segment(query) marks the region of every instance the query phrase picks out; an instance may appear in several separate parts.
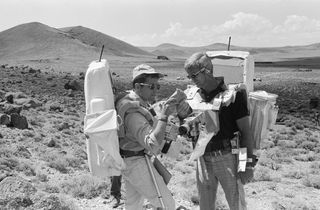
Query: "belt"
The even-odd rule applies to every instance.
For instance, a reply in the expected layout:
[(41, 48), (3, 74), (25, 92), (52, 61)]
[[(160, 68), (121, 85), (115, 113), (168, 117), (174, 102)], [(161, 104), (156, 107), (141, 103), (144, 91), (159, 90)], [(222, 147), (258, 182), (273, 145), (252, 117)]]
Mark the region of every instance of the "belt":
[(226, 148), (221, 150), (205, 151), (204, 156), (215, 156), (213, 157), (225, 155), (231, 153), (232, 149), (231, 151), (231, 147)]
[(122, 158), (126, 158), (136, 156), (144, 156), (145, 153), (144, 150), (139, 151), (135, 151), (125, 150), (120, 149), (120, 154)]

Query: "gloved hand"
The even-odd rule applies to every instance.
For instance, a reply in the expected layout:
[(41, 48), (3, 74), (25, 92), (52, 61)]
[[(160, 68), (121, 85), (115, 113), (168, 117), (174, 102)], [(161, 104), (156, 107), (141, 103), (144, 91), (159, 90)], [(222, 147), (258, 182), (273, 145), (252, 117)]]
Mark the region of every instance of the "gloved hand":
[(186, 101), (182, 101), (178, 104), (177, 108), (177, 112), (180, 119), (185, 119), (190, 113), (191, 115), (192, 109)]
[(246, 167), (246, 168), (245, 172), (238, 172), (238, 176), (239, 176), (242, 183), (244, 185), (253, 180), (254, 172), (254, 168), (252, 167)]
[(175, 98), (170, 98), (164, 102), (160, 107), (161, 107), (161, 115), (163, 116), (167, 116), (168, 118), (168, 116), (177, 112), (177, 102)]

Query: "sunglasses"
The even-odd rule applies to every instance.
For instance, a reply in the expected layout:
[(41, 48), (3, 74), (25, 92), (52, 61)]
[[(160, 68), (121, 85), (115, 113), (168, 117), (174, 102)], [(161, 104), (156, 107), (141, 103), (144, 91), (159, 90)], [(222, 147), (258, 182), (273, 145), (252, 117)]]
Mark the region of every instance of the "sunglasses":
[(150, 88), (152, 90), (154, 90), (156, 88), (158, 91), (160, 88), (160, 84), (153, 84), (139, 83), (141, 86), (146, 86)]
[(198, 72), (197, 72), (193, 74), (187, 76), (188, 79), (195, 79), (200, 73), (205, 71), (205, 68), (200, 69)]

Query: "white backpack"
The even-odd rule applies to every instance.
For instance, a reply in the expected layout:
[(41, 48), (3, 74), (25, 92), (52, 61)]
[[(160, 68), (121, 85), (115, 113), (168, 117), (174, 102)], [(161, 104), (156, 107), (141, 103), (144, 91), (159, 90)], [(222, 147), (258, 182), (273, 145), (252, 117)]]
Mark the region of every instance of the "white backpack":
[(87, 152), (89, 168), (92, 175), (101, 177), (114, 176), (119, 176), (125, 165), (123, 160), (120, 155), (119, 150), (118, 128), (117, 115), (114, 105), (113, 85), (108, 62), (104, 58), (100, 61), (94, 61), (90, 63), (85, 76), (84, 87), (86, 106), (86, 113), (84, 121), (84, 133), (86, 134)]

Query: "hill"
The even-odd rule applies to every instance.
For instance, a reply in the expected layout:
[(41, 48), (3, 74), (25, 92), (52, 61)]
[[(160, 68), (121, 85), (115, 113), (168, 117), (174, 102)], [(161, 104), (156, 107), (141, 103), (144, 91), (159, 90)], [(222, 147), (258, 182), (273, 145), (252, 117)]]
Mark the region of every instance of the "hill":
[(80, 26), (77, 26), (73, 27), (61, 28), (61, 30), (67, 33), (71, 36), (79, 40), (88, 45), (93, 46), (99, 48), (103, 45), (105, 46), (106, 51), (113, 54), (114, 55), (120, 56), (133, 55), (144, 55), (151, 56), (152, 54), (150, 53), (133, 46), (125, 42), (97, 31), (84, 27)]
[(84, 71), (92, 60), (97, 60), (99, 57), (102, 44), (105, 44), (104, 55), (109, 57), (128, 56), (132, 57), (133, 56), (150, 56), (151, 54), (117, 39), (99, 32), (81, 26), (75, 27), (64, 28), (60, 30), (38, 22), (32, 22), (30, 23), (22, 24), (1, 32), (0, 33), (0, 60), (2, 64), (17, 65), (28, 65), (34, 68), (44, 69), (58, 71)]
[(22, 57), (26, 59), (32, 59), (42, 57), (50, 58), (55, 57), (60, 57), (72, 54), (73, 55), (77, 55), (79, 52), (88, 54), (97, 52), (97, 49), (93, 47), (87, 45), (78, 40), (73, 38), (68, 34), (62, 31), (43, 24), (36, 22), (32, 22), (16, 26), (0, 33), (0, 41), (1, 45), (0, 52), (0, 59), (10, 59)]

